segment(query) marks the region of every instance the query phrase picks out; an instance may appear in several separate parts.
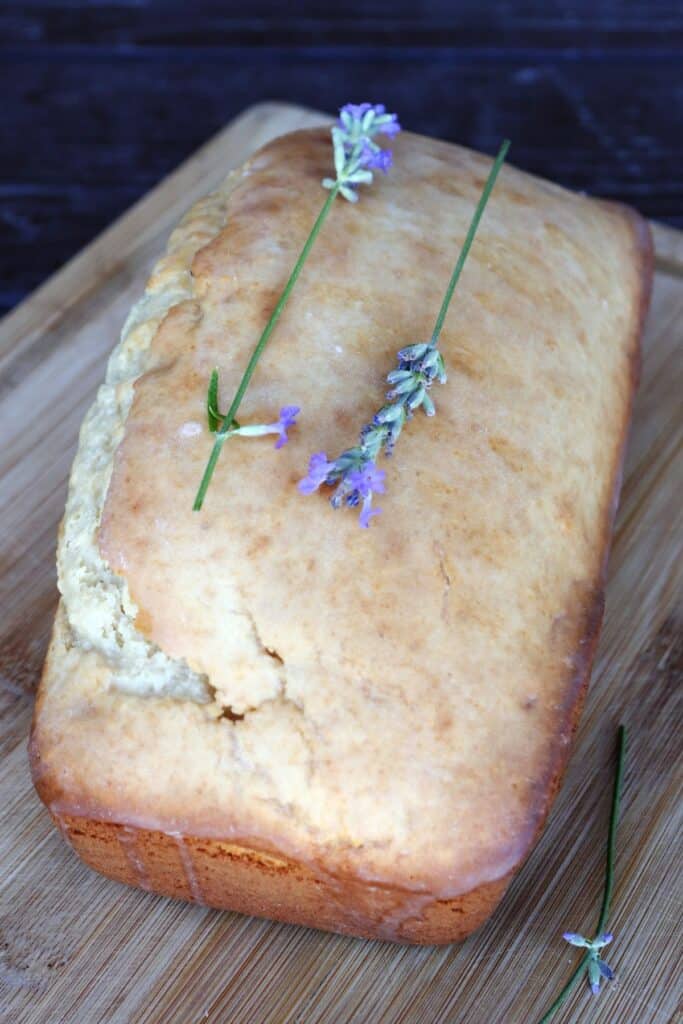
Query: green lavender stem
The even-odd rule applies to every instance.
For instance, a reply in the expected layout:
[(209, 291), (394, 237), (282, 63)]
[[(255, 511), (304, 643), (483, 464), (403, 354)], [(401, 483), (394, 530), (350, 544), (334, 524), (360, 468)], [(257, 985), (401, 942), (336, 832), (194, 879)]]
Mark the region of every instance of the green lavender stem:
[(228, 411), (223, 420), (220, 429), (216, 431), (214, 444), (193, 504), (193, 511), (201, 510), (205, 496), (219, 458), (224, 443), (234, 422), (234, 419), (260, 358), (268, 342), (274, 328), (287, 302), (316, 239), (340, 189), (342, 183), (338, 182), (331, 190), (314, 224), (282, 293), (260, 338), (252, 354)]
[[(595, 934), (599, 935), (603, 932), (608, 918), (613, 890), (617, 827), (626, 752), (626, 727), (620, 724), (617, 736), (617, 764), (609, 827), (605, 885), (600, 915)], [(590, 950), (581, 959), (577, 967), (551, 1006), (538, 1023), (546, 1024), (566, 1000), (584, 973), (587, 962), (590, 955)]]
[(499, 172), (510, 146), (510, 140), (505, 139), (502, 144), (490, 172), (477, 206), (460, 253), (449, 282), (435, 325), (432, 335), (432, 344), (436, 345), (444, 323), (452, 296), (473, 242), (482, 216)]

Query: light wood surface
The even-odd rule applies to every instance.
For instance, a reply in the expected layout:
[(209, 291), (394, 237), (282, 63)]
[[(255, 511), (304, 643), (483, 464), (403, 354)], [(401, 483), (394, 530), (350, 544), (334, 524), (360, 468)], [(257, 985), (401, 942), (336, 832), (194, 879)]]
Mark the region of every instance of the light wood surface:
[(350, 1024), (534, 1024), (571, 972), (578, 955), (560, 937), (565, 928), (592, 934), (599, 913), (616, 728), (624, 720), (630, 735), (611, 927), (616, 937), (607, 957), (618, 976), (597, 1000), (582, 985), (554, 1019), (558, 1022), (668, 1024), (677, 1018), (683, 901), (677, 843), (681, 825), (680, 716), (682, 521), (683, 234), (656, 227), (658, 267), (610, 568), (606, 618), (589, 696), (563, 791), (555, 804), (545, 834), (489, 924), (462, 945), (435, 949), (402, 947), (349, 939), (174, 902), (107, 881), (86, 869), (65, 844), (32, 790), (25, 750), (32, 700), (56, 602), (54, 546), (79, 425), (131, 303), (140, 294), (148, 268), (184, 209), (269, 137), (319, 120), (321, 115), (273, 103), (251, 109), (218, 135), (0, 324), (0, 835), (0, 1021), (36, 1024), (116, 1022), (142, 1024)]

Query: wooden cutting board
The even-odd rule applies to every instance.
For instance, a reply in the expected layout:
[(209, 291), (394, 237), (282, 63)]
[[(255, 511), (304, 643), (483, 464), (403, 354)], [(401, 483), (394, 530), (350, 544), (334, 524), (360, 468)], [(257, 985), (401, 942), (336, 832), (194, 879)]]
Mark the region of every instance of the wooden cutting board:
[(567, 978), (578, 955), (559, 937), (566, 928), (592, 934), (599, 912), (617, 723), (628, 723), (630, 738), (611, 925), (616, 937), (608, 953), (618, 979), (595, 1000), (582, 984), (554, 1020), (664, 1024), (675, 1020), (683, 902), (676, 871), (676, 827), (681, 808), (675, 685), (680, 680), (682, 447), (683, 234), (656, 227), (657, 272), (610, 570), (606, 618), (590, 693), (563, 791), (552, 812), (547, 830), (492, 920), (460, 947), (414, 948), (354, 940), (170, 901), (105, 880), (83, 867), (53, 827), (31, 786), (25, 747), (32, 702), (56, 601), (54, 547), (79, 426), (123, 321), (170, 229), (188, 206), (268, 138), (291, 129), (320, 122), (322, 115), (270, 103), (251, 109), (219, 134), (0, 324), (0, 714), (0, 1021), (37, 1024), (68, 1022), (278, 1024), (534, 1024)]

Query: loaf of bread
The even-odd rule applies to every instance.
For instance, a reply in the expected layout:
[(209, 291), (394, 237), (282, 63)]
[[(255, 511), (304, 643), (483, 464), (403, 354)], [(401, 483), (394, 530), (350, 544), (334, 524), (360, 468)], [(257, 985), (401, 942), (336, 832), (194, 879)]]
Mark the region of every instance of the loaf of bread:
[(607, 557), (651, 277), (651, 247), (647, 226), (630, 210), (575, 195), (506, 166), (497, 181), (441, 336), (449, 380), (435, 392), (437, 416), (412, 419), (386, 469), (383, 515), (364, 531), (351, 513), (333, 510), (323, 493), (304, 498), (296, 488), (314, 451), (335, 455), (351, 444), (380, 403), (398, 348), (429, 337), (444, 289), (489, 169), (488, 157), (404, 132), (395, 142), (395, 168), (352, 204), (337, 200), (240, 408), (241, 422), (268, 422), (288, 403), (302, 407), (299, 423), (280, 452), (267, 440), (229, 440), (200, 514), (191, 507), (211, 445), (205, 411), (207, 381), (216, 365), (227, 404), (325, 196), (319, 184), (331, 166), (329, 131), (314, 130), (285, 135), (265, 147), (185, 216), (128, 320), (80, 436), (59, 543), (60, 604), (37, 703), (30, 748), (35, 785), (59, 827), (85, 863), (115, 879), (176, 897), (351, 934), (425, 944), (463, 938), (489, 916), (538, 837), (566, 764), (599, 632)]

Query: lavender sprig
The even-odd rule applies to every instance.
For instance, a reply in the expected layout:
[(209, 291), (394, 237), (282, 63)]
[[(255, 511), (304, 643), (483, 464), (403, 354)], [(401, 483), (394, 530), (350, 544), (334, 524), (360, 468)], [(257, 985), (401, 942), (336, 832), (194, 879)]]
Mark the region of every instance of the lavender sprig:
[(435, 380), (442, 384), (447, 380), (443, 358), (438, 348), (439, 338), (452, 296), (473, 242), (480, 221), (510, 144), (505, 139), (493, 164), (450, 279), (430, 340), (410, 345), (398, 351), (397, 366), (386, 378), (392, 389), (386, 394), (387, 402), (361, 430), (358, 445), (347, 450), (330, 462), (323, 451), (311, 456), (307, 475), (299, 483), (299, 490), (307, 496), (323, 485), (335, 486), (331, 501), (333, 508), (361, 506), (360, 525), (367, 529), (371, 518), (382, 510), (372, 508), (373, 493), (384, 493), (385, 473), (377, 468), (376, 461), (381, 452), (390, 457), (405, 424), (421, 407), (427, 416), (433, 416), (437, 410), (429, 392)]
[[(279, 450), (288, 440), (287, 430), (296, 424), (296, 418), (301, 410), (296, 406), (286, 406), (281, 409), (278, 420), (269, 424), (256, 424), (242, 426), (233, 418), (232, 426), (225, 431), (226, 436), (239, 436), (252, 437), (270, 434), (278, 434), (278, 439), (274, 447)], [(218, 405), (218, 383), (219, 379), (218, 370), (214, 369), (211, 375), (207, 398), (207, 411), (208, 427), (211, 432), (216, 433), (224, 422), (226, 418), (225, 414), (220, 413)]]
[[(362, 184), (372, 184), (374, 170), (378, 169), (386, 173), (391, 165), (391, 152), (380, 148), (375, 140), (378, 135), (393, 137), (401, 130), (396, 114), (387, 114), (384, 106), (365, 103), (358, 105), (348, 104), (341, 109), (338, 123), (332, 129), (335, 178), (325, 178), (322, 183), (330, 192), (315, 222), (279, 299), (250, 358), (234, 397), (225, 416), (218, 415), (216, 399), (218, 380), (217, 370), (212, 373), (207, 395), (207, 404), (209, 428), (214, 435), (214, 444), (194, 501), (193, 510), (200, 511), (224, 444), (227, 438), (240, 433), (244, 436), (258, 436), (253, 428), (249, 434), (237, 424), (235, 417), (260, 358), (294, 287), (305, 262), (338, 194), (350, 202), (358, 201), (357, 188)], [(261, 433), (268, 432), (264, 424), (259, 427)]]
[(308, 475), (297, 485), (302, 494), (311, 494), (323, 484), (337, 485), (330, 502), (335, 509), (343, 505), (350, 507), (360, 506), (360, 526), (367, 528), (372, 517), (380, 513), (382, 509), (372, 508), (373, 493), (384, 493), (385, 472), (377, 468), (376, 461), (381, 451), (390, 456), (406, 422), (422, 407), (429, 417), (435, 414), (435, 406), (428, 393), (433, 381), (445, 382), (446, 377), (443, 360), (434, 343), (413, 345), (399, 352), (397, 368), (388, 375), (387, 380), (393, 388), (386, 394), (387, 402), (375, 415), (372, 421), (362, 429), (358, 446), (348, 449), (332, 462), (328, 462), (324, 452), (311, 456)]
[(373, 139), (378, 133), (393, 137), (401, 130), (396, 114), (387, 114), (384, 105), (364, 103), (359, 105), (349, 104), (341, 108), (339, 122), (332, 129), (332, 134), (336, 179), (325, 177), (322, 182), (323, 187), (333, 190), (337, 188), (343, 197), (352, 202), (359, 200), (355, 188), (360, 184), (369, 184), (373, 181), (372, 169), (380, 169), (386, 174), (393, 163), (391, 150), (383, 150)]
[(620, 724), (617, 735), (617, 764), (610, 817), (604, 893), (595, 939), (589, 940), (576, 933), (565, 932), (563, 938), (571, 944), (585, 948), (586, 952), (572, 975), (551, 1006), (538, 1023), (547, 1024), (556, 1010), (560, 1008), (585, 972), (592, 992), (596, 995), (599, 993), (601, 979), (613, 980), (614, 975), (611, 969), (600, 957), (600, 950), (614, 939), (611, 934), (604, 932), (609, 913), (613, 888), (617, 829), (626, 753), (626, 742), (627, 738), (625, 726)]

